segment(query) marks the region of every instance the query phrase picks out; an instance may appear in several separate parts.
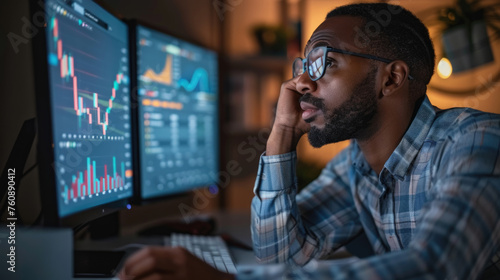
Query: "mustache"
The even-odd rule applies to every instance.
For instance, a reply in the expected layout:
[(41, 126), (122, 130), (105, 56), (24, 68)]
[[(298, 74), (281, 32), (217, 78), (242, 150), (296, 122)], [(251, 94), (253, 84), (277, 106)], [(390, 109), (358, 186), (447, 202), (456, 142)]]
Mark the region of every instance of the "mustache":
[(310, 104), (318, 108), (319, 110), (324, 111), (325, 105), (324, 106), (324, 101), (323, 99), (312, 96), (310, 93), (307, 93), (300, 97), (299, 102), (305, 102)]

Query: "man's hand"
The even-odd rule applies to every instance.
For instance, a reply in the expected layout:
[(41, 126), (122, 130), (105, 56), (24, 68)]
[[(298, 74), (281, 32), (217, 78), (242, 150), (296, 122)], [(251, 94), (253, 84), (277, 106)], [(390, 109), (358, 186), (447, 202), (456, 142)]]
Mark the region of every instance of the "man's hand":
[(185, 249), (181, 247), (147, 247), (134, 254), (126, 261), (122, 270), (119, 274), (120, 280), (157, 279), (212, 279), (216, 280), (227, 279), (235, 279), (234, 275), (224, 273), (212, 267), (193, 255)]
[(301, 76), (295, 78), (285, 82), (282, 84), (276, 112), (276, 116), (270, 136), (267, 143), (266, 155), (273, 155), (287, 153), (295, 149), (300, 137), (309, 131), (310, 127), (302, 118), (302, 110), (298, 99), (303, 95), (298, 92), (296, 83)]

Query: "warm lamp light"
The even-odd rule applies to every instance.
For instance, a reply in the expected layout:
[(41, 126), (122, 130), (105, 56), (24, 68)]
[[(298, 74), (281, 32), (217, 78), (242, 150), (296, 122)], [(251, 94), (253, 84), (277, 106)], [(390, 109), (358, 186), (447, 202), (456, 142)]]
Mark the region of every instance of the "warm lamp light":
[(453, 69), (451, 63), (447, 58), (443, 57), (439, 62), (437, 68), (437, 73), (440, 78), (445, 79), (449, 78), (451, 76)]

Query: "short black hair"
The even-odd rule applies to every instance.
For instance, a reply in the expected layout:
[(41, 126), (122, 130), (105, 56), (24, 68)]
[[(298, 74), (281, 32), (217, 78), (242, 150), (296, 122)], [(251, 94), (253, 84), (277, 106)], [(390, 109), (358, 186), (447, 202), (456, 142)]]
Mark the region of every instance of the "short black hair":
[(429, 82), (434, 72), (435, 62), (435, 54), (433, 44), (427, 28), (414, 14), (400, 6), (384, 3), (358, 3), (338, 7), (328, 13), (326, 19), (337, 16), (348, 16), (359, 17), (364, 20), (364, 28), (356, 30), (358, 39), (364, 39), (364, 42), (359, 41), (357, 42), (364, 45), (359, 47), (370, 48), (370, 53), (393, 60), (401, 60), (407, 63), (410, 69), (410, 73), (415, 79), (414, 83), (420, 93), (425, 92), (426, 86)]

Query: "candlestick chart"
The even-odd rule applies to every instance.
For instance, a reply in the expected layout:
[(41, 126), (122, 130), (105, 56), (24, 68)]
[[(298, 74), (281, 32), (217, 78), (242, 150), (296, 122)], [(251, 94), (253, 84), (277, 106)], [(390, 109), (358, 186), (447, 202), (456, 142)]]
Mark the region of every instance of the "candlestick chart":
[(47, 62), (49, 73), (54, 152), (54, 167), (56, 171), (56, 181), (58, 185), (59, 209), (61, 217), (97, 205), (113, 201), (118, 198), (129, 197), (132, 192), (131, 135), (128, 37), (126, 25), (118, 20), (106, 20), (106, 28), (91, 21), (68, 8), (62, 8), (60, 3), (49, 6), (46, 30)]

